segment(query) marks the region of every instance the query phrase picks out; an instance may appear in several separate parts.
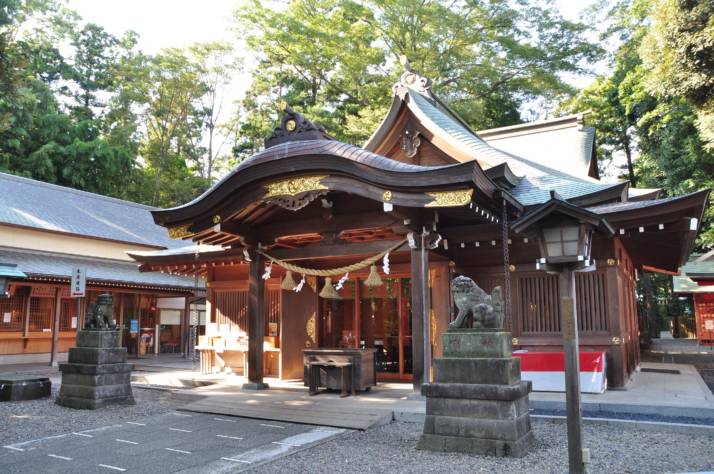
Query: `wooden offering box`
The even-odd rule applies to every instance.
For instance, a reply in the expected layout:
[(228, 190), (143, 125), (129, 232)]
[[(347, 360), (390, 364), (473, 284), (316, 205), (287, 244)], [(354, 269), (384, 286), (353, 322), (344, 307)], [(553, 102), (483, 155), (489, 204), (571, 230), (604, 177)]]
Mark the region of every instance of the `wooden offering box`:
[[(349, 362), (353, 364), (355, 386), (354, 389), (360, 391), (367, 390), (373, 386), (376, 386), (375, 355), (376, 349), (372, 348), (360, 349), (324, 348), (320, 349), (303, 349), (304, 383), (307, 387), (309, 383), (308, 375), (310, 362)], [(329, 370), (329, 366), (322, 377), (320, 385), (336, 390), (341, 390), (340, 371)]]

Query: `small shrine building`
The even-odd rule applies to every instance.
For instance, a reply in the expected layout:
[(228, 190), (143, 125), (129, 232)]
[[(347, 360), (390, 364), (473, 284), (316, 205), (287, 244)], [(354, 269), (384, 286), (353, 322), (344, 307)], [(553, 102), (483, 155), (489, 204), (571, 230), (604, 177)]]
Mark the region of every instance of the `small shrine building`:
[[(638, 270), (674, 272), (687, 260), (699, 227), (709, 190), (676, 197), (631, 200), (629, 182), (605, 183), (593, 177), (589, 160), (582, 174), (569, 174), (529, 158), (502, 151), (483, 140), (431, 90), (428, 80), (407, 70), (394, 87), (393, 103), (386, 117), (363, 148), (340, 142), (288, 107), (278, 127), (265, 142), (265, 150), (246, 159), (207, 192), (184, 206), (152, 212), (156, 223), (169, 229), (170, 235), (201, 244), (181, 250), (132, 252), (143, 270), (206, 277), (208, 324), (205, 336), (223, 349), (219, 365), (238, 367), (229, 349), (239, 352), (247, 340), (248, 379), (259, 384), (267, 373), (284, 379), (303, 378), (302, 349), (318, 347), (376, 347), (378, 379), (412, 381), (416, 387), (429, 380), (431, 357), (441, 354), (441, 336), (453, 316), (449, 282), (457, 273), (471, 277), (487, 292), (500, 285), (505, 292), (507, 329), (512, 332), (514, 349), (561, 351), (560, 278), (549, 266), (557, 252), (579, 251), (585, 271), (575, 272), (574, 286), (581, 348), (606, 353), (609, 385), (623, 386), (639, 362), (639, 328), (635, 288)], [(554, 234), (537, 230), (569, 222)]]

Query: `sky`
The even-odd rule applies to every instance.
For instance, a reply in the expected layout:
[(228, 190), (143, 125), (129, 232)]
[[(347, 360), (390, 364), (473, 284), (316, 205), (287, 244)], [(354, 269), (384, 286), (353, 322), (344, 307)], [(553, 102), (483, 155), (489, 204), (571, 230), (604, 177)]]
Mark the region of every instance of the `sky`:
[(206, 42), (220, 40), (232, 40), (234, 34), (229, 31), (231, 26), (230, 16), (240, 2), (234, 0), (68, 0), (68, 6), (79, 13), (86, 21), (97, 23), (118, 37), (128, 30), (133, 30), (140, 34), (139, 48), (149, 53), (155, 53), (166, 47), (183, 47), (196, 42)]

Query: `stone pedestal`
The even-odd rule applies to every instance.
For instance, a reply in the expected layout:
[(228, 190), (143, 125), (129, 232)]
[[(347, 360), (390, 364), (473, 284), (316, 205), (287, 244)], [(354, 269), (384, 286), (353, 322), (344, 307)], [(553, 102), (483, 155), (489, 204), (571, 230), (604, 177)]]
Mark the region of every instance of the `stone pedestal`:
[(443, 336), (444, 357), (434, 359), (434, 383), (422, 385), (422, 393), (426, 398), (426, 417), (423, 433), (418, 444), (419, 449), (503, 456), (518, 457), (525, 455), (533, 441), (528, 406), (528, 394), (531, 390), (531, 382), (520, 381), (520, 360), (511, 355), (511, 334), (502, 330), (474, 329), (449, 329)]
[(60, 390), (56, 403), (66, 407), (85, 409), (95, 409), (114, 404), (135, 404), (130, 383), (133, 364), (127, 363), (127, 349), (119, 346), (119, 330), (84, 329), (77, 334), (77, 347), (69, 349), (68, 363), (60, 364), (62, 379)]

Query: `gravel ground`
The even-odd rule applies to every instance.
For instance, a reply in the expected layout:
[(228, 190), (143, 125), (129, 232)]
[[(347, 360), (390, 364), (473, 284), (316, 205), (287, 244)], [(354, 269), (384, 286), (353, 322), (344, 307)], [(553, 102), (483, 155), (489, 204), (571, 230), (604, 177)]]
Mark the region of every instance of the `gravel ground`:
[(136, 404), (132, 406), (113, 406), (98, 410), (78, 410), (55, 405), (54, 400), (59, 389), (59, 381), (53, 380), (52, 397), (29, 401), (0, 403), (0, 445), (30, 440), (58, 434), (104, 426), (117, 422), (171, 411), (176, 406), (170, 398), (170, 393), (133, 387), (133, 392)]
[[(536, 443), (533, 450), (524, 458), (512, 459), (419, 451), (414, 448), (423, 427), (418, 423), (394, 423), (364, 432), (352, 432), (313, 448), (259, 467), (249, 472), (261, 473), (294, 472), (327, 473), (332, 474), (360, 472), (373, 473), (492, 473), (499, 472), (522, 473), (567, 473), (567, 441), (565, 423), (558, 421), (532, 420)], [(714, 437), (659, 432), (655, 430), (638, 431), (586, 424), (584, 428), (584, 443), (591, 451), (592, 461), (589, 467), (589, 473), (655, 473), (711, 470), (714, 466)]]

